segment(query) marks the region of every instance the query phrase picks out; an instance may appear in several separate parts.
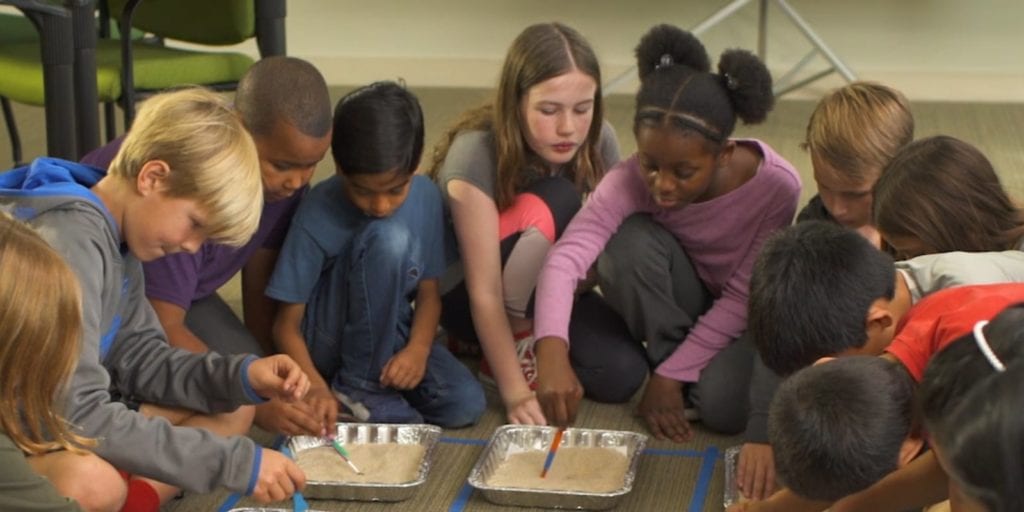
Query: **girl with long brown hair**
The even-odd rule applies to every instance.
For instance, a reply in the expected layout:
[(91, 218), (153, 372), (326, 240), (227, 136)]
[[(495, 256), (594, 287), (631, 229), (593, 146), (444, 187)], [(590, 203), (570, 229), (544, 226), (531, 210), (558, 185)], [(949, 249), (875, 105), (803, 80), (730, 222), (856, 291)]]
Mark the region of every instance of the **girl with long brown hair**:
[[(594, 187), (606, 168), (618, 162), (619, 152), (613, 130), (603, 119), (600, 70), (593, 50), (578, 32), (560, 23), (546, 23), (529, 26), (511, 43), (493, 102), (465, 113), (436, 147), (429, 172), (441, 188), (450, 218), (449, 271), (441, 283), (444, 303), (441, 322), (451, 339), (478, 340), (485, 356), (480, 374), (495, 380), (511, 423), (542, 424), (546, 421), (532, 392), (536, 371), (532, 348), (533, 290), (546, 253), (579, 208), (583, 194)], [(600, 300), (588, 294), (590, 304)]]

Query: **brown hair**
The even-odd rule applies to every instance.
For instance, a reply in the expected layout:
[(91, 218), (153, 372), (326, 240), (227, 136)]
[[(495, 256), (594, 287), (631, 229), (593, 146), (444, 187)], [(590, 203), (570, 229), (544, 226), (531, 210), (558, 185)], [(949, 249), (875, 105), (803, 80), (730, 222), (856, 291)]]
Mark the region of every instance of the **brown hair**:
[(1016, 248), (1024, 235), (1024, 213), (1008, 196), (990, 162), (979, 150), (967, 143), (949, 136), (935, 136), (916, 141), (903, 148), (889, 164), (874, 188), (874, 223), (885, 236), (913, 236), (936, 252), (963, 251), (1000, 251)]
[(523, 173), (524, 169), (544, 167), (544, 163), (527, 145), (523, 132), (524, 123), (521, 112), (521, 103), (531, 87), (549, 79), (577, 70), (593, 78), (597, 86), (594, 99), (593, 120), (585, 140), (566, 168), (568, 176), (580, 190), (592, 189), (605, 169), (598, 147), (604, 114), (603, 109), (600, 70), (596, 56), (589, 44), (578, 32), (567, 26), (556, 22), (530, 25), (514, 40), (507, 53), (495, 98), (492, 102), (464, 113), (446, 133), (434, 149), (428, 173), (435, 181), (453, 141), (460, 132), (471, 130), (491, 130), (494, 134), (497, 156), (497, 177), (495, 201), (500, 211), (510, 206), (516, 193), (526, 186), (529, 173)]
[(62, 259), (28, 226), (0, 213), (0, 427), (22, 451), (34, 455), (57, 449), (66, 449), (80, 454), (81, 447), (94, 445), (94, 441), (74, 434), (54, 406), (58, 395), (62, 391), (77, 362), (81, 333), (80, 289), (76, 277)]
[(877, 83), (867, 82), (855, 82), (831, 92), (819, 101), (808, 122), (803, 148), (823, 160), (855, 182), (867, 182), (872, 179), (869, 173), (881, 172), (901, 148), (913, 140), (914, 122), (907, 99), (899, 91)]

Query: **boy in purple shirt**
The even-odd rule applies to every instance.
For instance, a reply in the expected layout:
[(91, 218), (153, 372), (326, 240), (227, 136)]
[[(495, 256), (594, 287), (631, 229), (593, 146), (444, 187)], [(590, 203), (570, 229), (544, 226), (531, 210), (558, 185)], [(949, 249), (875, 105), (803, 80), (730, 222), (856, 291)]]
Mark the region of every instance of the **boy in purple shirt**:
[[(272, 353), (271, 326), (277, 303), (265, 296), (264, 292), (291, 219), (319, 161), (325, 156), (331, 140), (331, 104), (324, 77), (310, 64), (294, 57), (270, 57), (255, 63), (239, 83), (235, 98), (235, 107), (255, 142), (259, 156), (265, 202), (258, 229), (248, 244), (235, 248), (207, 241), (195, 254), (177, 253), (144, 264), (146, 294), (166, 332), (171, 345), (195, 352), (215, 351), (227, 354), (250, 353), (263, 355)], [(304, 420), (311, 415), (294, 410), (306, 406), (301, 402), (287, 404), (275, 400), (257, 407), (256, 423), (270, 431), (292, 434), (319, 432), (319, 426)], [(244, 325), (216, 291), (240, 270), (242, 274)], [(123, 137), (83, 157), (82, 163), (106, 169), (120, 146)]]

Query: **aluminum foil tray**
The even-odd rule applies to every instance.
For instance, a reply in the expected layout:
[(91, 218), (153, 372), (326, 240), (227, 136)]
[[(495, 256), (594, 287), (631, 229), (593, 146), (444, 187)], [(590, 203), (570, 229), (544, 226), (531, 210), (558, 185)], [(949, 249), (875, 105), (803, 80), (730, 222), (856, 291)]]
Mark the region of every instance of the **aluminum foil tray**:
[(547, 451), (557, 430), (553, 427), (510, 425), (504, 425), (496, 430), (471, 472), (468, 481), (470, 485), (481, 491), (485, 498), (497, 504), (504, 505), (566, 509), (602, 510), (614, 507), (622, 497), (632, 490), (640, 455), (647, 441), (647, 435), (633, 432), (571, 428), (566, 430), (563, 436), (561, 447), (586, 447), (625, 448), (627, 460), (627, 470), (621, 488), (606, 493), (494, 487), (487, 484), (489, 478), (510, 453), (532, 450)]
[[(409, 424), (337, 423), (335, 433), (337, 440), (344, 445), (382, 443), (419, 444), (425, 446), (425, 453), (416, 478), (411, 481), (399, 484), (393, 484), (329, 481), (308, 481), (303, 496), (314, 499), (373, 501), (400, 501), (410, 498), (414, 493), (426, 480), (431, 465), (434, 449), (441, 435), (441, 429), (437, 426), (422, 424)], [(327, 439), (313, 436), (295, 436), (288, 439), (287, 445), (297, 457), (301, 451), (331, 444)]]
[(725, 471), (723, 504), (724, 508), (728, 508), (734, 504), (739, 503), (740, 495), (737, 484), (737, 468), (741, 446), (734, 446), (725, 450), (724, 455), (724, 467)]

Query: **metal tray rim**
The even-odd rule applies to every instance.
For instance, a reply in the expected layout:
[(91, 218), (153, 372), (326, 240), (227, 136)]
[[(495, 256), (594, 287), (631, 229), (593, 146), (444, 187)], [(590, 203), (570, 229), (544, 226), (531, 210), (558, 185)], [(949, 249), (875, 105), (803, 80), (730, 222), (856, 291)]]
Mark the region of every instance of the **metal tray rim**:
[(570, 428), (566, 431), (583, 431), (600, 434), (605, 433), (619, 435), (634, 439), (636, 446), (636, 452), (629, 460), (623, 486), (613, 491), (603, 493), (583, 491), (557, 491), (511, 487), (497, 487), (486, 484), (482, 477), (482, 467), (489, 453), (493, 450), (501, 435), (505, 432), (511, 430), (535, 428), (555, 431), (557, 427), (533, 427), (521, 425), (504, 425), (497, 428), (474, 465), (467, 480), (470, 485), (486, 494), (490, 491), (499, 491), (505, 493), (536, 494), (574, 496), (590, 498), (619, 498), (631, 492), (635, 479), (636, 472), (641, 453), (646, 445), (648, 436), (639, 432), (604, 429)]

